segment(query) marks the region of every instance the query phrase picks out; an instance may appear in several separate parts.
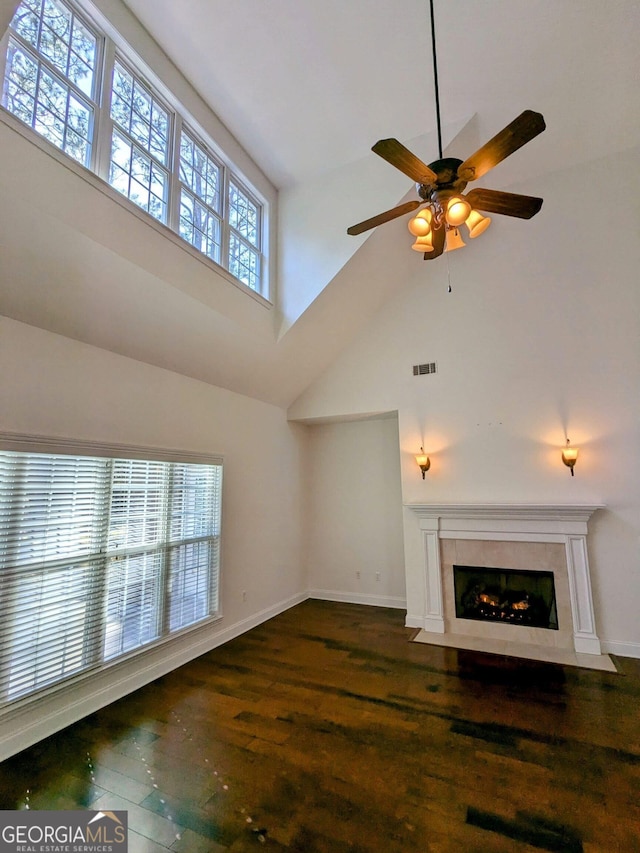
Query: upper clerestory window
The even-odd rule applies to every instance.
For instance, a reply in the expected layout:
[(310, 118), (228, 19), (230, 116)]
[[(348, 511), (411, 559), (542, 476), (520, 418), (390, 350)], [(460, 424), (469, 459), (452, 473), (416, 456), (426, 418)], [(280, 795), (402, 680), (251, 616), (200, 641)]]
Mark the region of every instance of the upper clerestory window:
[(11, 24), (6, 59), (2, 102), (5, 107), (47, 140), (85, 166), (91, 167), (96, 106), (96, 68), (98, 40), (96, 34), (67, 7), (53, 0), (26, 0), (18, 7)]
[(241, 179), (213, 151), (204, 138), (187, 127), (180, 112), (161, 95), (122, 51), (122, 42), (115, 46), (74, 3), (63, 0), (23, 0), (13, 17), (6, 40), (2, 105), (44, 139), (90, 170), (156, 220), (163, 223), (253, 291), (265, 295), (264, 206)]

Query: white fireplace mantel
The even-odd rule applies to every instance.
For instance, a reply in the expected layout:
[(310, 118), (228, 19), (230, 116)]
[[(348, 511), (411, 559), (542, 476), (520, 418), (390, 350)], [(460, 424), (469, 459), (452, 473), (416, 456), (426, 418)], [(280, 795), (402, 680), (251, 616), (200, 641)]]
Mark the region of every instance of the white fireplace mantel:
[(596, 631), (586, 541), (588, 521), (596, 510), (601, 509), (602, 505), (570, 504), (423, 504), (411, 503), (404, 506), (417, 515), (422, 539), (422, 552), (424, 564), (423, 612), (414, 626), (433, 633), (445, 633), (445, 618), (443, 601), (440, 539), (465, 539), (498, 541), (563, 543), (565, 550), (573, 625), (574, 648), (576, 652), (601, 655), (600, 643)]
[(583, 527), (572, 529), (572, 533), (580, 529), (586, 533), (587, 522), (596, 510), (604, 508), (604, 505), (582, 504), (575, 505), (525, 504), (422, 504), (413, 503), (404, 505), (415, 512), (420, 518), (440, 519), (444, 529), (464, 529), (468, 522), (472, 522), (470, 530), (491, 530), (496, 527), (495, 522), (506, 523), (515, 530), (523, 521), (539, 525), (541, 529), (548, 530), (550, 523), (559, 530), (568, 530), (567, 526), (574, 523)]

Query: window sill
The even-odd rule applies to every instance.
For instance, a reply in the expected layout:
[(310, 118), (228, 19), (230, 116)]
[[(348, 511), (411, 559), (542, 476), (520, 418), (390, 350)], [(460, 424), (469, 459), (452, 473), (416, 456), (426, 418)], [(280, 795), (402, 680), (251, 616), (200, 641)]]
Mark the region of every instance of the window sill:
[(41, 151), (134, 216), (141, 222), (166, 238), (178, 248), (264, 307), (271, 310), (274, 303), (258, 292), (253, 290), (234, 277), (229, 271), (194, 248), (166, 225), (156, 220), (112, 187), (95, 173), (78, 163), (35, 132), (0, 105), (0, 120), (8, 127)]

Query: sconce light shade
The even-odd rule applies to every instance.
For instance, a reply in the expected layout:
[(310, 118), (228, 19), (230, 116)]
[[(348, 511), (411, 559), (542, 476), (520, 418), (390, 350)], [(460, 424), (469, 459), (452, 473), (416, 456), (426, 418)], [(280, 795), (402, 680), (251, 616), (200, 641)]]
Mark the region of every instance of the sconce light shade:
[(565, 465), (570, 468), (571, 476), (574, 476), (574, 467), (576, 463), (579, 451), (580, 449), (570, 446), (570, 440), (567, 438), (567, 444), (562, 453), (562, 460)]
[(475, 238), (484, 232), (488, 228), (492, 221), (490, 217), (484, 217), (478, 210), (471, 210), (471, 211), (465, 222), (465, 223), (469, 230), (469, 235), (471, 238)]
[(448, 229), (446, 233), (446, 243), (444, 251), (449, 252), (463, 247), (466, 245), (463, 240), (458, 228), (451, 229)]
[(428, 455), (425, 454), (422, 446), (421, 448), (421, 452), (415, 456), (415, 460), (422, 472), (422, 478), (425, 479), (425, 474), (429, 469), (431, 464)]
[(447, 223), (453, 227), (457, 227), (463, 224), (468, 217), (471, 211), (471, 207), (468, 201), (458, 196), (453, 196), (447, 201), (446, 217)]

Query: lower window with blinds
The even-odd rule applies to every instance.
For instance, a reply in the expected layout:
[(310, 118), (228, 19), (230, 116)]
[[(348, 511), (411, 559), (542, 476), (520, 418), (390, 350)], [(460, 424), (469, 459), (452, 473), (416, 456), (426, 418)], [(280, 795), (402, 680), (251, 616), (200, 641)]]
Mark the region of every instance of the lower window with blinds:
[(135, 654), (218, 615), (222, 465), (0, 451), (0, 708)]

